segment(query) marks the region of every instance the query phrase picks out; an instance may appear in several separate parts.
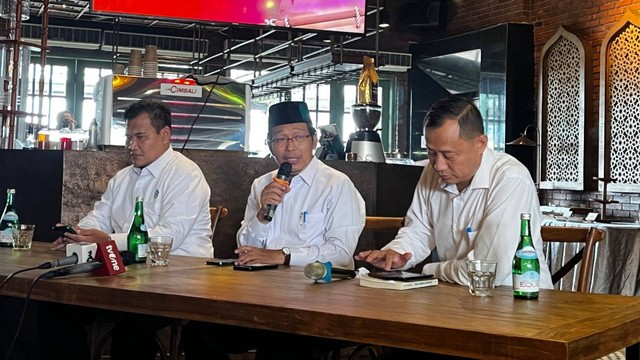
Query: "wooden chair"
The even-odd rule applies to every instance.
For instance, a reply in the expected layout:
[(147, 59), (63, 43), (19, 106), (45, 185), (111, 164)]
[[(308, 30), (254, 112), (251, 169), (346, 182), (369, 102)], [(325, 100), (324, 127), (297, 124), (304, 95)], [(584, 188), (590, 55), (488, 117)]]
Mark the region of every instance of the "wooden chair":
[[(180, 340), (181, 330), (186, 321), (182, 320), (177, 320), (176, 323), (170, 326), (169, 350), (169, 354), (168, 358), (171, 360), (176, 360), (181, 358)], [(98, 334), (101, 320), (98, 323), (93, 325), (92, 333), (93, 342), (98, 345), (92, 346), (92, 359), (98, 360), (101, 359), (103, 351), (111, 337), (111, 329), (100, 340), (96, 340), (99, 336)], [(225, 218), (228, 214), (228, 209), (224, 207), (220, 207), (210, 207), (211, 224), (212, 236), (211, 240), (213, 243), (213, 235), (219, 220)], [(164, 360), (167, 358), (166, 352), (164, 348), (162, 339), (156, 334), (156, 342), (161, 354), (160, 358)]]
[(213, 236), (215, 233), (216, 228), (218, 221), (228, 216), (228, 209), (224, 207), (210, 207), (211, 222), (212, 238), (212, 243), (213, 241)]
[[(182, 328), (188, 321), (183, 320), (179, 320), (177, 324), (171, 325), (170, 339), (169, 350), (169, 360), (176, 360), (180, 359), (182, 354), (181, 343), (180, 341)], [(212, 235), (211, 240), (213, 245), (213, 239), (218, 221), (228, 216), (228, 209), (225, 207), (217, 206), (215, 207), (211, 207), (209, 208), (211, 219), (211, 225)]]
[[(584, 246), (570, 259), (562, 265), (562, 267), (552, 274), (552, 280), (554, 285), (558, 282), (573, 269), (582, 260), (578, 279), (577, 291), (584, 292), (588, 292), (590, 276), (593, 266), (594, 248), (596, 243), (604, 239), (605, 234), (603, 230), (593, 227), (588, 228), (584, 227), (567, 227), (541, 226), (541, 233), (543, 242), (572, 243), (584, 243)], [(548, 262), (551, 270), (551, 261)]]
[(398, 230), (404, 226), (404, 217), (388, 217), (370, 216), (366, 216), (365, 221), (365, 225), (364, 229), (368, 230), (379, 231), (389, 231)]
[[(336, 360), (341, 359), (342, 349), (350, 349), (347, 359), (352, 360), (358, 359), (366, 354), (371, 359), (375, 359), (382, 354), (382, 350), (380, 347), (375, 345), (354, 343), (344, 341), (346, 342), (339, 342), (322, 358)], [(366, 216), (364, 229), (372, 231), (397, 232), (404, 224), (404, 217), (392, 217), (370, 216)]]

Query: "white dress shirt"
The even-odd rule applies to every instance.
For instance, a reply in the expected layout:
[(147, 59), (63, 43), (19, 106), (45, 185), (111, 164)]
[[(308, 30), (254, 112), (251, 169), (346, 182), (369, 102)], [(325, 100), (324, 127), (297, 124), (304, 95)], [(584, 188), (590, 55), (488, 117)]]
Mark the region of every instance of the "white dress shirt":
[(126, 244), (126, 238), (133, 219), (136, 196), (144, 196), (144, 218), (150, 236), (161, 235), (174, 237), (171, 254), (204, 257), (213, 257), (213, 249), (211, 238), (211, 220), (209, 210), (210, 189), (198, 165), (181, 154), (170, 148), (155, 161), (143, 169), (136, 168), (132, 165), (120, 170), (109, 182), (107, 189), (92, 211), (77, 224), (82, 228), (94, 228), (106, 232), (119, 244)]
[(346, 175), (324, 164), (314, 157), (306, 168), (290, 181), (291, 192), (285, 194), (282, 203), (278, 205), (272, 221), (263, 225), (257, 218), (257, 214), (260, 209), (260, 198), (262, 191), (276, 177), (277, 171), (266, 174), (253, 181), (242, 225), (237, 236), (238, 244), (270, 249), (291, 248), (291, 265), (302, 266), (314, 261), (331, 262), (333, 266), (353, 268), (354, 264), (353, 255), (365, 221), (365, 204), (360, 194)]
[(540, 232), (541, 216), (536, 188), (527, 169), (512, 156), (486, 149), (483, 154), (481, 165), (467, 188), (459, 193), (455, 184), (449, 185), (443, 183), (431, 165), (427, 164), (415, 191), (411, 206), (406, 215), (405, 224), (394, 240), (384, 247), (400, 253), (410, 252), (414, 255), (406, 267), (412, 267), (424, 260), (436, 246), (440, 262), (425, 265), (422, 273), (433, 274), (444, 281), (466, 285), (469, 281), (466, 270), (466, 261), (476, 259), (497, 261), (496, 285), (512, 285), (512, 261), (519, 241), (521, 213), (530, 213), (532, 238), (540, 261), (540, 288), (552, 288), (551, 276), (544, 257)]

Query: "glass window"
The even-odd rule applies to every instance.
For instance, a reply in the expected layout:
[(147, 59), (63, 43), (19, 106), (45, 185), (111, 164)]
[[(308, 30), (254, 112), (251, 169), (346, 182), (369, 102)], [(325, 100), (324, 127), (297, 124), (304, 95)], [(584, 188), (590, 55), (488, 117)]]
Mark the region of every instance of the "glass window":
[(80, 121), (81, 129), (88, 130), (91, 124), (91, 122), (95, 117), (96, 106), (93, 97), (95, 87), (101, 77), (112, 74), (112, 70), (108, 68), (85, 67), (84, 70), (84, 84), (82, 106), (82, 116), (79, 120), (76, 115), (76, 120)]
[(295, 88), (291, 90), (291, 101), (304, 101), (304, 97), (305, 93), (304, 89), (300, 87), (301, 88)]
[(330, 92), (331, 86), (327, 84), (322, 84), (318, 85), (318, 98), (317, 96), (318, 104), (318, 110), (323, 111), (329, 111), (330, 109)]
[[(67, 66), (57, 65), (46, 65), (44, 69), (44, 83), (42, 103), (42, 109), (40, 106), (39, 87), (39, 83), (41, 68), (40, 64), (29, 64), (29, 82), (27, 98), (27, 107), (25, 111), (43, 115), (41, 122), (45, 127), (54, 128), (57, 126), (56, 114), (67, 109), (67, 103), (66, 98), (67, 92), (66, 88), (68, 74), (68, 70)], [(31, 123), (38, 121), (37, 117), (28, 116), (25, 121)]]
[[(305, 87), (305, 96), (303, 100), (307, 103), (309, 110), (313, 110), (317, 109), (317, 85), (309, 85)], [(312, 116), (312, 120), (314, 119)]]

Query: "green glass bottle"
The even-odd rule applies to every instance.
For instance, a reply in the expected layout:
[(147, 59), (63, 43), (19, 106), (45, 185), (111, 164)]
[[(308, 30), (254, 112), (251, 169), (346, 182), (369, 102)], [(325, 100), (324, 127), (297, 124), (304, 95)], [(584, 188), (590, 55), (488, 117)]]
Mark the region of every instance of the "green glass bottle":
[(531, 215), (528, 213), (522, 213), (520, 219), (521, 224), (520, 239), (512, 264), (513, 286), (513, 294), (515, 298), (528, 299), (537, 299), (539, 295), (540, 271), (540, 265), (536, 251), (534, 247), (531, 235), (530, 224)]
[(136, 262), (146, 262), (148, 243), (149, 238), (146, 225), (145, 224), (143, 212), (143, 197), (139, 196), (136, 199), (134, 212), (134, 216), (128, 235), (128, 250), (134, 253)]
[(13, 204), (15, 193), (15, 189), (7, 189), (6, 205), (2, 214), (0, 224), (0, 247), (13, 247), (13, 229), (18, 227), (19, 223), (19, 218)]

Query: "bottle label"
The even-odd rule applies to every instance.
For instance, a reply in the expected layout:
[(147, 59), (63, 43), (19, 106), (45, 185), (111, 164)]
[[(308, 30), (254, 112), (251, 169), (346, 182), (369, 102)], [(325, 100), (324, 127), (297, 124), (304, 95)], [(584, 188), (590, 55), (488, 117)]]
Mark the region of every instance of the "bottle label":
[(0, 242), (5, 243), (9, 243), (9, 244), (13, 243), (13, 231), (12, 227), (7, 227), (7, 228), (1, 231), (0, 232)]
[(533, 246), (526, 246), (516, 251), (516, 257), (523, 259), (537, 259), (538, 257), (536, 252)]
[(513, 287), (514, 291), (525, 292), (525, 293), (532, 292), (539, 292), (540, 273), (533, 271), (528, 271), (523, 274), (519, 275), (515, 274), (513, 276)]
[(13, 229), (18, 221), (18, 217), (16, 213), (12, 211), (8, 211), (2, 219), (2, 222), (0, 226), (1, 231), (0, 232), (0, 242), (7, 243), (13, 243)]
[(146, 244), (138, 244), (137, 249), (137, 257), (142, 259), (147, 257), (148, 244), (144, 243)]

